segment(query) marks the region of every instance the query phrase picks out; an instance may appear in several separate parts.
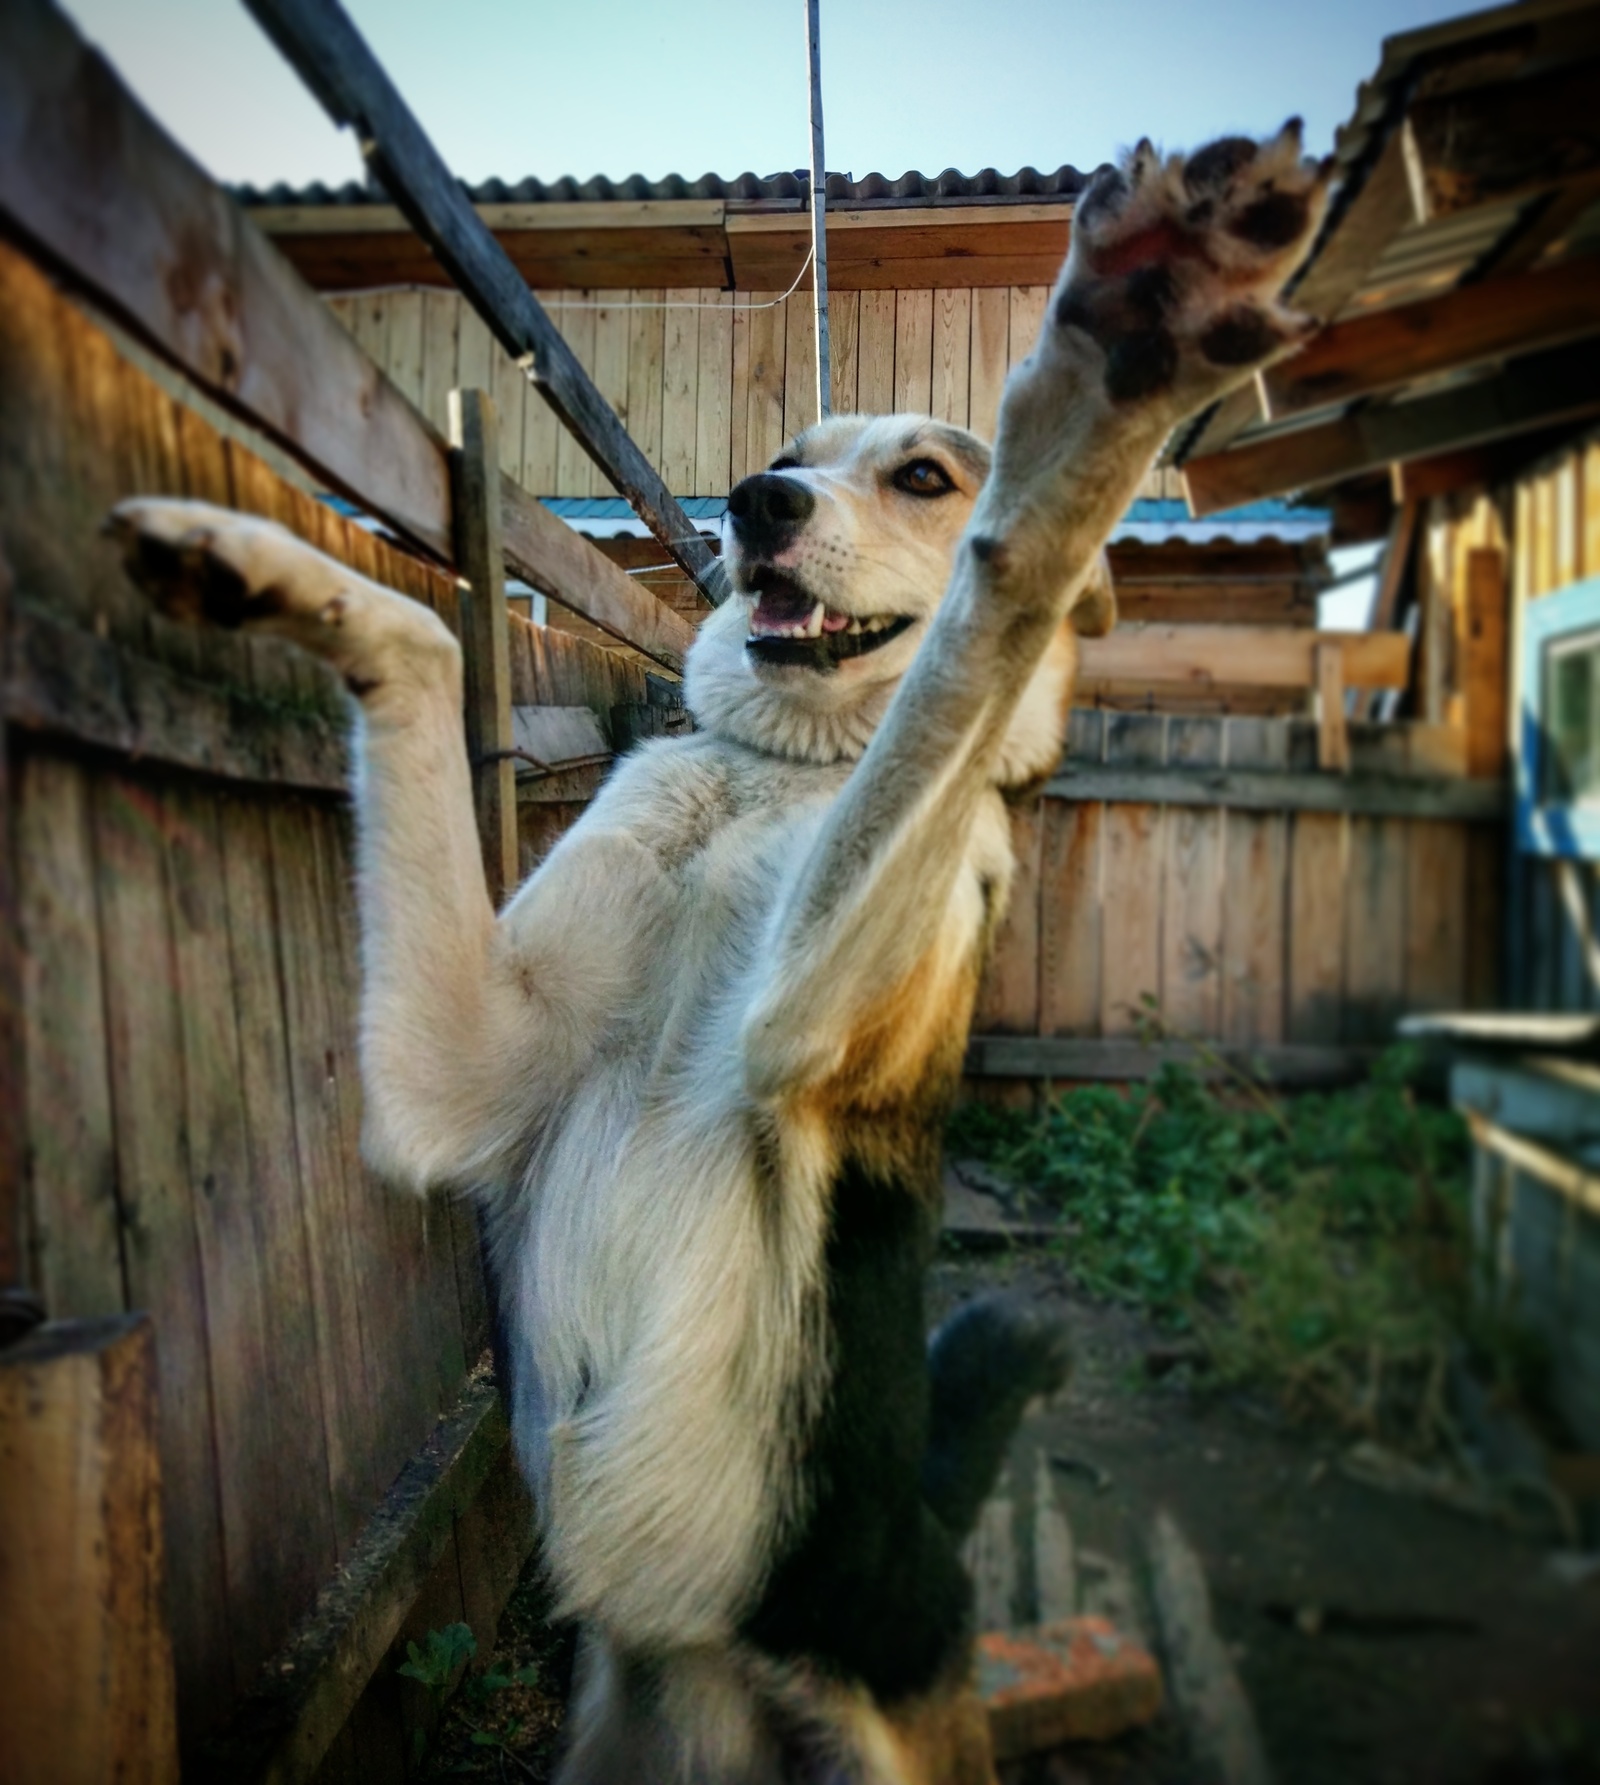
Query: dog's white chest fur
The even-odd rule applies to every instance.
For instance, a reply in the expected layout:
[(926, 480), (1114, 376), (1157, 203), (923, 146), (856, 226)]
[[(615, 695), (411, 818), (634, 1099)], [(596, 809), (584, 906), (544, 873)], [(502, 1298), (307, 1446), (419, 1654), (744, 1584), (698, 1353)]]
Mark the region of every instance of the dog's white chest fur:
[[(588, 1074), (544, 1125), (524, 1174), (497, 1194), (500, 1252), (517, 1335), (515, 1426), (531, 1478), (544, 1484), (546, 1520), (562, 1534), (551, 1563), (571, 1608), (660, 1641), (726, 1641), (789, 1504), (795, 1410), (820, 1386), (804, 1379), (825, 1363), (816, 1341), (833, 1138), (752, 1102), (740, 1058), (741, 1019), (763, 967), (780, 898), (847, 770), (748, 759), (702, 740), (647, 752), (606, 793), (620, 818), (647, 810), (657, 875), (633, 878), (627, 938), (598, 923), (581, 934), (597, 982), (617, 947), (632, 958), (631, 988)], [(568, 896), (584, 900), (583, 875), (567, 878)], [(604, 806), (587, 829), (605, 829)]]

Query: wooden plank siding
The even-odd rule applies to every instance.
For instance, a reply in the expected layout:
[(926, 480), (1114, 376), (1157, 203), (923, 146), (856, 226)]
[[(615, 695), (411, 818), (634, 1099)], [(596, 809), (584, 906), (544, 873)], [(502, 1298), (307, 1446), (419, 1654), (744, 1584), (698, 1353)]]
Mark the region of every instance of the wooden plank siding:
[[(810, 292), (721, 292), (691, 288), (561, 291), (536, 293), (554, 322), (675, 495), (721, 498), (738, 479), (764, 467), (789, 439), (815, 419), (813, 313)], [(836, 413), (930, 413), (992, 438), (1006, 373), (1031, 350), (1043, 320), (1049, 287), (1038, 286), (842, 291), (831, 302), (830, 400)], [(448, 390), (481, 378), (510, 426), (521, 425), (520, 482), (535, 495), (568, 498), (611, 495), (610, 487), (575, 442), (564, 437), (544, 400), (529, 390), (515, 411), (508, 393), (526, 382), (454, 292), (398, 290), (327, 299), (334, 312), (442, 432)], [(1156, 471), (1145, 494), (1176, 494), (1175, 474)]]
[[(1013, 818), (1021, 870), (980, 994), (973, 1034), (1131, 1043), (1152, 1010), (1173, 1037), (1285, 1061), (1384, 1045), (1402, 1011), (1492, 1006), (1499, 994), (1499, 897), (1495, 869), (1505, 847), (1501, 822), (1294, 809), (1292, 765), (1311, 742), (1309, 725), (1277, 720), (1110, 713), (1080, 708), (1073, 715), (1067, 755), (1087, 783), (1116, 769), (1129, 790), (1144, 776), (1232, 769), (1283, 780), (1283, 809), (1212, 804), (1046, 796), (1035, 814)], [(1407, 762), (1406, 727), (1367, 727), (1359, 739), (1362, 752), (1376, 748), (1396, 765), (1396, 788), (1429, 786)]]

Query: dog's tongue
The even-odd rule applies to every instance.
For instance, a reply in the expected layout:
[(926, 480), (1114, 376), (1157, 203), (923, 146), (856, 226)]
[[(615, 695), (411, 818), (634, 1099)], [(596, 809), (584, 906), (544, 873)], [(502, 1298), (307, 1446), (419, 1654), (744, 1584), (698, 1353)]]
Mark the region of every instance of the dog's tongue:
[(780, 584), (760, 591), (754, 612), (754, 618), (758, 626), (771, 627), (784, 627), (802, 624), (809, 619), (815, 605), (815, 601), (791, 585)]

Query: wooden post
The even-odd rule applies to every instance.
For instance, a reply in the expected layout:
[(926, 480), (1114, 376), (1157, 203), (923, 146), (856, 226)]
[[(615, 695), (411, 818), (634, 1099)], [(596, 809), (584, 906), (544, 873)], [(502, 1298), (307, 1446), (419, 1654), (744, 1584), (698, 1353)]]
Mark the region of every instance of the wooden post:
[(1343, 649), (1338, 643), (1326, 643), (1316, 646), (1316, 680), (1318, 719), (1318, 768), (1324, 771), (1347, 773), (1350, 767), (1350, 746), (1346, 717)]
[(817, 411), (819, 419), (829, 416), (831, 406), (831, 354), (827, 278), (825, 157), (820, 65), (819, 0), (806, 0), (809, 74), (811, 158), (811, 223), (815, 308)]
[[(21, 943), (11, 785), (10, 726), (0, 716), (0, 1292), (20, 1285), (23, 1280), (23, 1176), (24, 1156), (23, 1031)], [(0, 682), (8, 679), (11, 665), (10, 622), (13, 576), (4, 554), (0, 551)]]
[(1504, 773), (1509, 741), (1508, 591), (1504, 555), (1497, 547), (1477, 547), (1467, 553), (1463, 642), (1462, 685), (1465, 697), (1467, 775), (1478, 777), (1498, 777)]
[(153, 1329), (146, 1315), (48, 1324), (0, 1353), (0, 1576), (5, 1600), (0, 1622), (0, 1775), (11, 1785), (152, 1785), (178, 1779), (172, 1647), (167, 1621)]
[(512, 748), (509, 634), (503, 575), (498, 427), (494, 404), (484, 391), (460, 389), (451, 391), (449, 401), (456, 566), (469, 588), (462, 639), (465, 663), (465, 719), (469, 753), (474, 765), (475, 798), (486, 876), (497, 909), (518, 881), (515, 782)]

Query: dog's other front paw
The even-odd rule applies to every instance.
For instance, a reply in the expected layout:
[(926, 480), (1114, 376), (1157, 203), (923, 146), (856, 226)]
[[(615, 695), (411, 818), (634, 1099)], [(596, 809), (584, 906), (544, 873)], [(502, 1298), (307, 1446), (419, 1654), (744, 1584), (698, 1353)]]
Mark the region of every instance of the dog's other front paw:
[(196, 624), (206, 622), (230, 628), (280, 618), (290, 601), (295, 557), (310, 557), (310, 549), (275, 523), (192, 500), (140, 497), (123, 500), (107, 515), (104, 530), (119, 546), (128, 575), (155, 606), (174, 619)]
[(1189, 156), (1160, 156), (1147, 141), (1093, 180), (1077, 206), (1070, 251), (1046, 327), (1088, 335), (1104, 355), (1103, 387), (1114, 406), (1148, 402), (1190, 413), (1304, 340), (1318, 323), (1283, 306), (1278, 294), (1309, 248), (1325, 208), (1333, 164), (1303, 157), (1301, 120), (1295, 118), (1266, 143), (1242, 137), (1221, 138)]
[(363, 702), (387, 688), (433, 683), (459, 699), (460, 651), (446, 625), (424, 606), (369, 581), (275, 522), (190, 500), (138, 497), (117, 504), (104, 527), (120, 547), (129, 577), (162, 612), (179, 621), (242, 628), (284, 638), (330, 663)]

